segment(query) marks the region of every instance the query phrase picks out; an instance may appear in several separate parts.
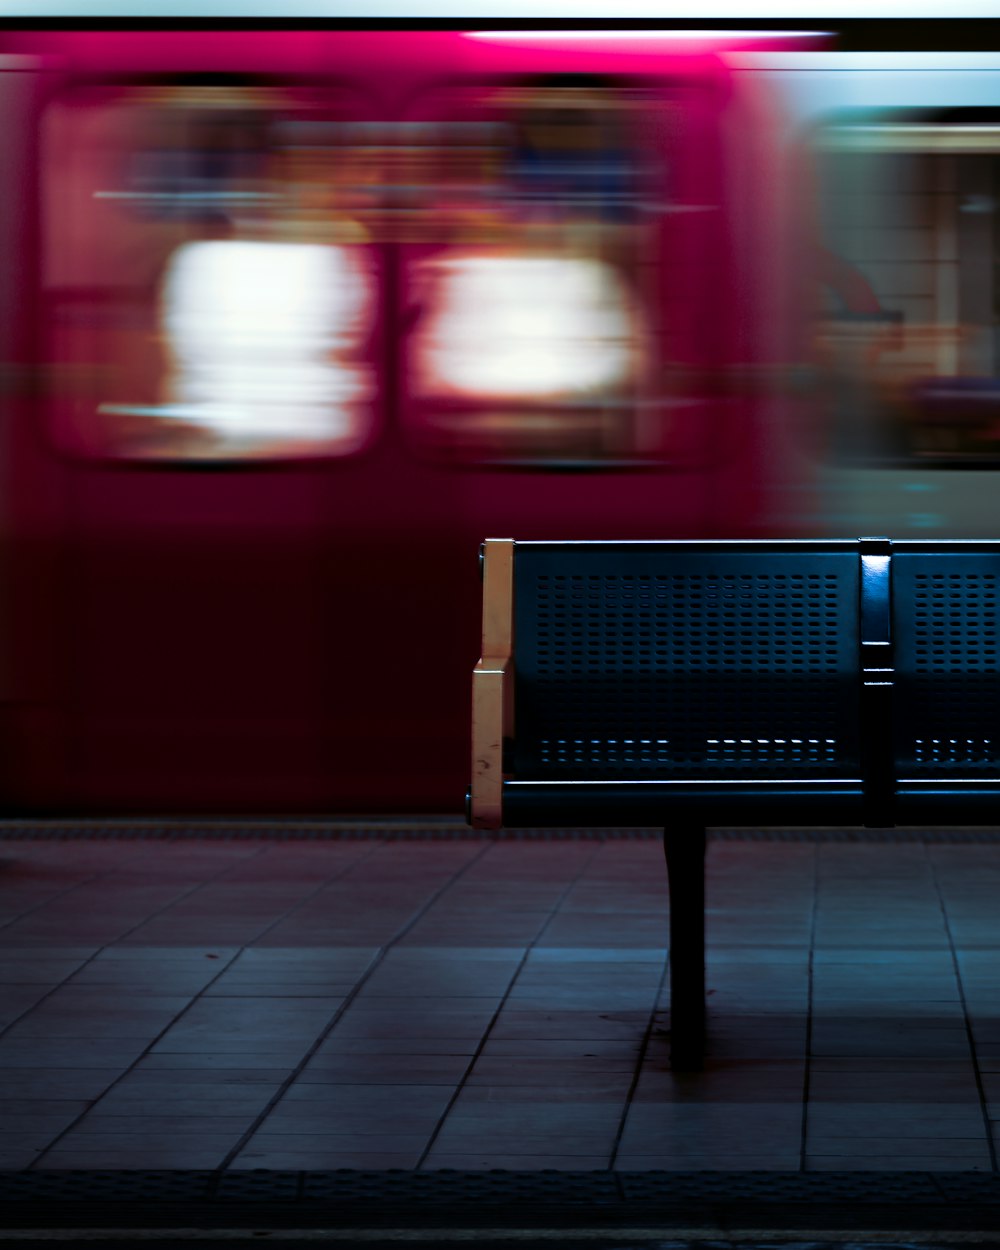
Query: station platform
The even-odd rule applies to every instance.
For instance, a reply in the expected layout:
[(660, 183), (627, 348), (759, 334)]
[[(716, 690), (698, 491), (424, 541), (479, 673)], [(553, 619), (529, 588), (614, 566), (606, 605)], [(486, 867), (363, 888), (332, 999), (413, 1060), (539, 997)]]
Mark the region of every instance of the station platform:
[(671, 1072), (666, 978), (667, 888), (659, 830), (477, 835), (457, 819), (453, 820), (0, 822), (0, 1196), (142, 1195), (141, 1175), (163, 1196), (267, 1193), (290, 1199), (349, 1191), (359, 1203), (446, 1193), (501, 1206), (547, 1183), (569, 1201), (619, 1203), (669, 1194), (694, 1205), (767, 1191), (829, 1211), (855, 1199), (933, 1212), (1000, 1211), (997, 1142), (1000, 1111), (1000, 830), (712, 830), (708, 855), (709, 1051), (703, 1073)]

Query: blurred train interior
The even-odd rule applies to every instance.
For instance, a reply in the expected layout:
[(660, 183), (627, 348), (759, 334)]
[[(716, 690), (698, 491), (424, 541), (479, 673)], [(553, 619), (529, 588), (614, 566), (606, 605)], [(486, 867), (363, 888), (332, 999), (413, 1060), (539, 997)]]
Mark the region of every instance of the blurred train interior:
[(486, 536), (565, 539), (889, 534), (996, 537), (1000, 524), (1000, 52), (843, 51), (830, 31), (211, 29), (37, 29), (0, 23), (0, 598), (0, 805), (8, 812), (458, 812), (467, 781), (469, 674), (479, 650), (478, 544)]

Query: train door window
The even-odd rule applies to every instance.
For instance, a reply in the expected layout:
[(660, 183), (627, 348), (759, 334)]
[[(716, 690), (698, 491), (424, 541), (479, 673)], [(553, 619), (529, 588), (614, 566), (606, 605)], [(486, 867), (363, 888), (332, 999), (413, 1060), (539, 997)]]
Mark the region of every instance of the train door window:
[(43, 120), (43, 289), (47, 359), (52, 370), (51, 428), (59, 445), (72, 453), (102, 459), (169, 461), (286, 459), (346, 455), (363, 447), (373, 434), (377, 415), (379, 270), (370, 224), (373, 177), (351, 145), (355, 127), (337, 100), (304, 91), (228, 82), (76, 88), (50, 103)]
[(820, 365), (834, 406), (833, 437), (836, 452), (853, 461), (948, 466), (997, 464), (1000, 452), (1000, 119), (963, 113), (932, 116), (880, 115), (835, 122), (818, 134), (823, 236), (819, 257), (822, 308), (818, 338)]
[(666, 299), (686, 296), (679, 268), (671, 276), (664, 227), (671, 210), (680, 209), (686, 173), (677, 152), (682, 106), (659, 85), (577, 74), (453, 88), (424, 103), (425, 120), (409, 122), (411, 172), (399, 220), (404, 251), (405, 423), (416, 446), (437, 458), (464, 462), (601, 464), (670, 459), (683, 453), (684, 422), (678, 419), (682, 404), (663, 384)]

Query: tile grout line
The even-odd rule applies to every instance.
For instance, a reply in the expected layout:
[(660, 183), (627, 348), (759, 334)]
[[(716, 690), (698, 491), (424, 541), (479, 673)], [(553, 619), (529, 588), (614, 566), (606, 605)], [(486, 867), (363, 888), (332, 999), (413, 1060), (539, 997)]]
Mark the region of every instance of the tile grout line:
[(644, 1032), (631, 1081), (627, 1093), (612, 1147), (608, 1168), (614, 1170), (622, 1140), (654, 1032), (669, 969), (669, 956), (665, 953), (651, 1009)]
[[(117, 1087), (150, 1053), (152, 1049), (192, 1008), (240, 957), (247, 948), (245, 943), (218, 970), (190, 1000), (148, 1043), (133, 1060), (103, 1089), (98, 1097), (51, 1140), (31, 1163), (28, 1168), (36, 1168), (40, 1161), (86, 1118), (107, 1094)], [(267, 854), (268, 847), (263, 847), (243, 856), (235, 863), (227, 864), (215, 874), (199, 881), (192, 887), (146, 917), (115, 939), (116, 943), (174, 906), (247, 864)], [(104, 945), (74, 971), (68, 981), (114, 943), (109, 943)], [(330, 878), (295, 905), (298, 909), (337, 876)], [(261, 931), (266, 932), (291, 912), (286, 912)], [(372, 854), (374, 850), (344, 868), (343, 873)], [(65, 981), (49, 993), (65, 985)]]
[[(109, 876), (113, 876), (117, 869), (109, 868), (86, 877), (59, 891), (1, 924), (0, 929), (1, 933), (53, 903), (92, 883), (100, 881)], [(91, 950), (91, 954), (81, 959), (71, 971), (59, 981), (48, 989), (42, 996), (12, 1019), (0, 1027), (0, 1040), (12, 1028), (64, 986), (104, 950), (108, 943)], [(10, 981), (2, 984), (15, 984)], [(13, 951), (21, 947), (12, 947)], [(42, 947), (38, 949), (53, 949)]]
[[(214, 1170), (217, 1184), (305, 1069), (320, 1047), (351, 1007), (364, 986), (385, 960), (387, 955), (412, 929), (447, 891), (484, 857), (494, 843), (487, 842), (457, 872), (452, 874), (394, 934), (388, 941), (380, 946), (378, 952), (327, 1024), (319, 1033), (293, 1070)], [(377, 842), (370, 855), (390, 843)]]
[(527, 944), (510, 980), (469, 1061), (415, 1165), (415, 1172), (423, 1169), (429, 1155), (443, 1130), (449, 1116), (464, 1089), (477, 1063), (531, 953), (542, 939), (572, 891), (580, 881), (606, 843), (603, 838), (598, 837), (597, 844), (578, 871), (564, 888), (547, 918), (533, 939)]
[(53, 894), (6, 921), (0, 923), (0, 934), (43, 908), (88, 885), (101, 880), (118, 870), (112, 868), (108, 868), (103, 871), (99, 871), (88, 877), (82, 879)]
[[(54, 993), (63, 988), (84, 969), (117, 943), (176, 904), (185, 900), (204, 886), (207, 883), (203, 880), (198, 882), (188, 890), (180, 892), (155, 911), (139, 920), (135, 925), (119, 934), (113, 941), (103, 943), (84, 959), (65, 977), (50, 989), (38, 1000), (15, 1018), (0, 1028), (0, 1041), (5, 1037), (6, 1033), (33, 1011), (47, 1001)], [(106, 872), (98, 874), (52, 898), (58, 898), (92, 881), (101, 880), (106, 877), (115, 875), (121, 869), (111, 869)], [(239, 863), (244, 863), (260, 855), (262, 851), (257, 851), (244, 857)], [(222, 875), (239, 865), (229, 865), (217, 875)]]
[(807, 966), (807, 1002), (801, 1124), (801, 1137), (799, 1171), (806, 1172), (811, 1082), (812, 1041), (815, 998), (815, 960), (819, 907), (819, 896), (822, 880), (822, 847), (818, 844), (814, 847), (813, 860), (813, 884), (809, 947)]
[[(29, 1169), (35, 1168), (44, 1157), (93, 1110), (95, 1106), (133, 1070), (159, 1038), (165, 1034), (177, 1019), (181, 1018), (204, 991), (204, 987), (148, 1044), (102, 1091), (100, 1095), (91, 1101), (89, 1106), (53, 1137), (29, 1165)], [(151, 914), (146, 916), (116, 938), (114, 943), (105, 943), (87, 960), (40, 1002), (44, 1001), (112, 946), (173, 906), (196, 893), (205, 886), (206, 880), (201, 880), (186, 891), (182, 892)], [(223, 965), (207, 984), (211, 985), (227, 970), (238, 957), (238, 951)], [(233, 870), (236, 865), (228, 865), (208, 880), (212, 881)], [(262, 852), (258, 851), (239, 861), (243, 863), (258, 857)]]
[(978, 1055), (956, 946), (947, 911), (946, 902), (934, 861), (925, 843), (923, 851), (938, 900), (943, 925), (947, 936), (952, 963), (962, 1008), (965, 1028), (985, 1132), (992, 1174), (996, 1175), (998, 1171), (998, 1157)]

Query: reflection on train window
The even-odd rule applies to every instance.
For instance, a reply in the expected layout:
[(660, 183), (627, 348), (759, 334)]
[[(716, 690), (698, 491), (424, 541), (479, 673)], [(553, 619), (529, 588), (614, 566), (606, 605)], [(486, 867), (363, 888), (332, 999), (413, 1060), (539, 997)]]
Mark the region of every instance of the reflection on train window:
[(371, 436), (376, 408), (375, 336), (378, 278), (366, 215), (370, 211), (362, 177), (351, 168), (345, 126), (324, 102), (275, 89), (245, 86), (180, 84), (117, 91), (79, 90), (50, 105), (44, 120), (44, 285), (55, 436), (71, 451), (97, 457), (157, 460), (275, 459), (348, 454)]
[(401, 220), (407, 250), (404, 286), (409, 330), (406, 347), (407, 424), (419, 448), (438, 457), (462, 461), (595, 463), (667, 458), (678, 453), (674, 401), (657, 389), (654, 342), (660, 332), (662, 256), (658, 245), (665, 216), (665, 171), (670, 163), (667, 116), (672, 105), (650, 88), (584, 76), (557, 77), (443, 92), (432, 102), (437, 121), (411, 124), (421, 155), (421, 177)]
[(945, 466), (997, 462), (1000, 448), (1000, 125), (963, 117), (910, 117), (873, 118), (830, 126), (820, 138), (825, 247), (820, 250), (820, 276), (825, 302), (819, 337), (822, 367), (833, 385), (836, 450), (849, 459)]

